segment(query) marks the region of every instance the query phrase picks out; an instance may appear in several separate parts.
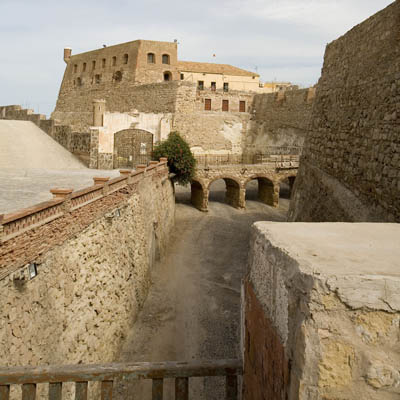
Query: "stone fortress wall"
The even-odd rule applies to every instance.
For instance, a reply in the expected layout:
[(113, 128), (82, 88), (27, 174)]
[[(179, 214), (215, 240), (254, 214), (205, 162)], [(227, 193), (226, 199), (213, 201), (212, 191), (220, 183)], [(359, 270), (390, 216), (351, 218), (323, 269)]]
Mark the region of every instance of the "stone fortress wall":
[[(103, 139), (111, 144), (106, 152), (111, 158), (113, 142), (112, 136), (120, 130), (133, 128), (147, 130), (153, 134), (155, 142), (166, 139), (169, 133), (174, 130), (180, 132), (190, 145), (193, 152), (200, 155), (209, 154), (238, 154), (262, 152), (267, 146), (302, 146), (311, 114), (315, 88), (289, 91), (285, 93), (255, 94), (249, 92), (214, 90), (197, 90), (196, 84), (176, 81), (144, 85), (116, 87), (108, 91), (94, 91), (90, 88), (74, 89), (70, 92), (62, 90), (52, 117), (63, 124), (71, 124), (73, 128), (84, 132), (89, 131), (93, 125), (93, 102), (100, 98), (105, 100), (104, 122), (99, 134), (100, 143)], [(103, 164), (100, 168), (110, 168), (111, 160)]]
[(259, 94), (254, 96), (252, 107), (252, 116), (246, 139), (245, 147), (247, 152), (251, 153), (269, 146), (298, 147), (302, 147), (309, 129), (310, 119), (316, 91), (315, 87), (306, 89), (284, 91), (272, 94)]
[[(106, 362), (114, 360), (129, 327), (133, 322), (147, 294), (152, 266), (156, 260), (165, 253), (168, 238), (174, 223), (174, 194), (172, 185), (169, 179), (166, 159), (138, 168), (137, 172), (123, 171), (118, 179), (96, 178), (92, 187), (77, 191), (53, 189), (54, 199), (15, 213), (0, 216), (0, 311), (0, 346), (1, 362), (2, 366), (21, 365), (66, 364)], [(37, 271), (37, 276), (31, 276), (29, 266)]]
[(244, 336), (242, 342), (244, 365), (244, 400), (254, 400), (263, 398), (297, 400), (324, 399), (347, 400), (369, 399), (392, 400), (398, 399), (400, 394), (400, 355), (399, 350), (400, 304), (398, 297), (400, 286), (400, 276), (398, 266), (400, 228), (399, 224), (289, 223), (257, 222), (253, 227), (250, 248), (248, 272), (244, 282), (243, 294)]
[(400, 78), (399, 72), (400, 62), (400, 2), (396, 1), (385, 9), (370, 18), (327, 46), (322, 74), (318, 87), (305, 149), (295, 187), (289, 218), (294, 221), (400, 221), (400, 114), (399, 110)]

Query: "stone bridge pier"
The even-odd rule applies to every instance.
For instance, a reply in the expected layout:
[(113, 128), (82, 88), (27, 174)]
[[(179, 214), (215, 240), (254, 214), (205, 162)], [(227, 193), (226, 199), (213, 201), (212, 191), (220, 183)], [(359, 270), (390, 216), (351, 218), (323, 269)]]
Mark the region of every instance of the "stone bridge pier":
[(258, 180), (258, 197), (260, 201), (273, 207), (279, 206), (279, 192), (282, 181), (288, 179), (291, 190), (297, 173), (298, 165), (278, 166), (274, 162), (273, 165), (268, 164), (212, 166), (197, 169), (196, 174), (191, 184), (191, 203), (197, 208), (202, 211), (207, 211), (209, 198), (210, 187), (215, 180), (224, 179), (226, 187), (225, 199), (227, 203), (236, 208), (245, 208), (246, 202), (246, 187), (249, 182), (253, 180)]

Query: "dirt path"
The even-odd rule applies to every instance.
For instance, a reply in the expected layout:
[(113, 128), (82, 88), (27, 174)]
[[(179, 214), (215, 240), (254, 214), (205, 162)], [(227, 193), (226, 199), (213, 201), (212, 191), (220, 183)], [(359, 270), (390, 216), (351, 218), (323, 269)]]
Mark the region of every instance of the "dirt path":
[[(154, 361), (235, 358), (239, 357), (240, 291), (240, 283), (246, 267), (250, 227), (253, 222), (261, 220), (284, 221), (288, 204), (288, 200), (283, 200), (278, 210), (254, 201), (248, 201), (246, 211), (240, 211), (220, 202), (210, 201), (209, 213), (202, 213), (190, 206), (188, 193), (177, 190), (176, 227), (171, 240), (168, 256), (157, 265), (152, 274), (153, 284), (143, 309), (126, 340), (120, 361)], [(194, 379), (190, 382), (191, 398), (223, 398), (219, 385), (215, 378), (203, 381)], [(119, 393), (125, 392), (124, 399), (142, 399), (149, 398), (150, 385), (142, 384), (133, 386), (125, 385), (120, 387)], [(224, 194), (221, 189), (211, 193), (210, 200), (222, 200)], [(166, 399), (171, 393), (173, 389), (166, 387)], [(250, 191), (250, 198), (255, 195)]]

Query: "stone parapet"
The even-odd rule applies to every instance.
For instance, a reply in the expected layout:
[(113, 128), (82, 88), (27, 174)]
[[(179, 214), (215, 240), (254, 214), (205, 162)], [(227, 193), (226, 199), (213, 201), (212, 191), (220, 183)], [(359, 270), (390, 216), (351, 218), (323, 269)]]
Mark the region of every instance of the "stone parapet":
[(322, 224), (257, 222), (252, 231), (248, 272), (244, 285), (244, 336), (243, 340), (244, 362), (244, 400), (263, 398), (297, 400), (324, 399), (347, 400), (370, 399), (396, 399), (400, 394), (400, 354), (398, 346), (398, 335), (400, 324), (400, 274), (398, 266), (400, 255), (400, 226), (396, 224), (366, 224), (326, 223)]
[[(43, 251), (43, 243), (37, 247), (33, 246), (25, 255), (24, 251), (17, 257), (15, 252), (10, 250), (16, 246), (19, 247), (19, 242), (25, 243), (25, 238), (17, 238), (23, 235), (28, 236), (33, 244), (38, 234), (40, 238), (41, 227), (58, 219), (64, 219), (69, 220), (78, 209), (85, 214), (85, 208), (94, 202), (106, 201), (108, 197), (126, 188), (131, 190), (130, 186), (141, 181), (150, 173), (157, 173), (160, 178), (168, 177), (167, 161), (161, 161), (148, 167), (144, 166), (140, 171), (124, 172), (118, 177), (112, 179), (100, 177), (95, 177), (93, 186), (76, 191), (69, 189), (51, 189), (53, 199), (13, 213), (0, 215), (0, 279), (25, 262), (33, 258), (36, 253)], [(65, 239), (66, 232), (60, 232), (60, 238)], [(55, 242), (51, 241), (46, 245), (50, 247)], [(92, 221), (90, 217), (87, 222)], [(68, 201), (68, 207), (65, 206)]]

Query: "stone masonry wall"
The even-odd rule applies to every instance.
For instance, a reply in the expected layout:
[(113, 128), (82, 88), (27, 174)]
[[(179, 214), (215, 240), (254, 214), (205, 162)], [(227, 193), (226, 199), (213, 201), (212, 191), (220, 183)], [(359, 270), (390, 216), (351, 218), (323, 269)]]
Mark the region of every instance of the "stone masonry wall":
[(398, 268), (400, 228), (399, 224), (287, 223), (257, 222), (253, 227), (250, 243), (249, 269), (244, 284), (244, 330), (243, 344), (244, 364), (244, 399), (299, 400), (353, 400), (366, 399), (394, 400), (400, 397), (400, 353), (399, 349), (400, 307), (398, 296), (400, 288), (400, 277)]
[(327, 46), (322, 74), (318, 87), (305, 151), (295, 186), (295, 191), (289, 214), (292, 221), (400, 221), (400, 113), (399, 109), (400, 83), (400, 23), (400, 2), (396, 1), (385, 9), (370, 18)]
[(108, 112), (133, 113), (141, 112), (146, 113), (171, 113), (175, 111), (176, 106), (176, 102), (179, 97), (177, 94), (180, 87), (193, 87), (193, 84), (173, 81), (168, 82), (140, 85), (128, 82), (114, 82), (112, 85), (100, 83), (94, 90), (91, 86), (86, 86), (76, 87), (68, 85), (62, 86), (58, 98), (55, 110), (52, 114), (52, 118), (58, 120), (63, 124), (72, 125), (75, 130), (84, 131), (88, 131), (93, 122), (93, 100), (98, 99), (102, 99), (106, 100), (106, 107)]
[(249, 153), (260, 151), (268, 146), (303, 146), (304, 141), (308, 131), (310, 122), (312, 109), (315, 93), (315, 88), (297, 90), (267, 94), (258, 94), (254, 96), (251, 112), (252, 116), (246, 138), (246, 148)]
[[(127, 178), (113, 179), (115, 188), (110, 194), (100, 195), (108, 187), (98, 183), (88, 191), (80, 191), (75, 198), (87, 202), (75, 209), (73, 199), (60, 204), (68, 205), (70, 201), (73, 207), (62, 216), (20, 234), (0, 243), (0, 349), (2, 366), (109, 362), (115, 360), (122, 342), (129, 327), (133, 322), (146, 296), (150, 281), (151, 268), (155, 260), (164, 254), (168, 237), (174, 222), (174, 196), (166, 165), (159, 165), (145, 172), (132, 174)], [(30, 280), (26, 266), (32, 262), (36, 263), (37, 276)], [(5, 222), (10, 216), (2, 216), (4, 228), (2, 235), (7, 233)], [(19, 217), (27, 220), (24, 212)]]

